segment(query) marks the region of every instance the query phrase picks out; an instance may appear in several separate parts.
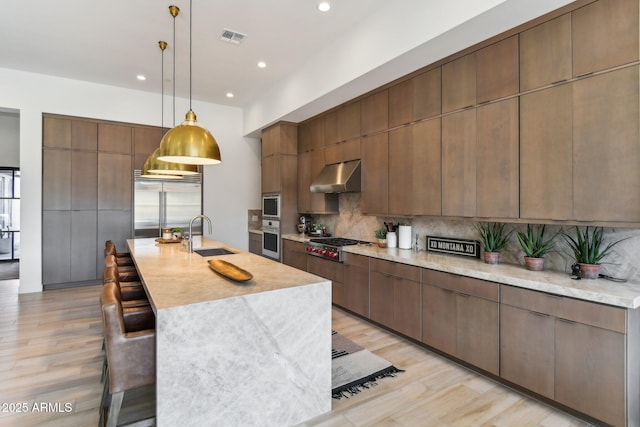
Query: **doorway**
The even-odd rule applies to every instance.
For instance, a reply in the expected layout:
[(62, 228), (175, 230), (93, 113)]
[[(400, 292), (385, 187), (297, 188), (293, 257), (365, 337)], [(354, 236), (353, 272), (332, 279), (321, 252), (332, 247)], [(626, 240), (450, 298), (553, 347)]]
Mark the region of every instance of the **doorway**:
[(3, 142), (0, 146), (0, 158), (2, 162), (0, 166), (0, 280), (19, 279), (20, 240), (20, 180), (19, 157), (19, 112), (15, 110), (4, 109), (0, 108), (0, 138)]

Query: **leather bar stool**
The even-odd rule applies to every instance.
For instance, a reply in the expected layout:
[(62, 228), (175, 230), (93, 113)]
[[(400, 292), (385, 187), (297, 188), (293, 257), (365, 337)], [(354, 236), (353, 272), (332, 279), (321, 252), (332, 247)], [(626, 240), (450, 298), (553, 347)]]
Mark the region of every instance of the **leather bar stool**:
[[(115, 285), (118, 293), (118, 298), (122, 307), (126, 331), (131, 332), (144, 329), (155, 328), (155, 316), (151, 308), (150, 303), (146, 296), (144, 289), (140, 286), (136, 288), (132, 288), (128, 286), (121, 287), (116, 275), (112, 272), (113, 268), (106, 268), (103, 285)], [(101, 381), (104, 381), (108, 369), (107, 358), (104, 359)], [(122, 289), (129, 299), (123, 298)], [(102, 349), (105, 350), (105, 343), (103, 339)]]
[(125, 253), (117, 252), (115, 244), (111, 240), (107, 240), (105, 243), (104, 255), (115, 255), (118, 265), (123, 266), (130, 266), (135, 265), (129, 253)]
[(139, 282), (140, 278), (137, 270), (135, 266), (119, 266), (114, 255), (106, 255), (105, 258), (105, 267), (107, 268), (111, 267), (115, 268), (121, 282)]
[(108, 379), (105, 383), (102, 399), (100, 425), (111, 427), (117, 426), (119, 416), (125, 392), (154, 384), (156, 378), (155, 329), (147, 329), (134, 332), (128, 332), (125, 325), (124, 316), (117, 286), (111, 282), (104, 285), (102, 291), (102, 311), (103, 327), (108, 365)]
[(137, 281), (125, 281), (121, 280), (121, 276), (118, 271), (118, 266), (106, 266), (103, 275), (103, 283), (113, 282), (117, 285), (122, 295), (123, 302), (128, 302), (134, 300), (144, 300), (148, 306), (148, 298), (141, 282)]

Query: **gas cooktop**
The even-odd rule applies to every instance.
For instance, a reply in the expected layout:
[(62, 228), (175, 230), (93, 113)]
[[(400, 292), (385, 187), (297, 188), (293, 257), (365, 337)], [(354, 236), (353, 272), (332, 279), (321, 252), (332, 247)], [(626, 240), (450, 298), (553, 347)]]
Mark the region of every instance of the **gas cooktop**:
[(328, 237), (326, 238), (314, 238), (305, 244), (306, 250), (308, 254), (329, 259), (334, 261), (343, 262), (343, 254), (342, 247), (346, 246), (362, 244), (370, 245), (372, 243), (353, 239), (334, 237)]

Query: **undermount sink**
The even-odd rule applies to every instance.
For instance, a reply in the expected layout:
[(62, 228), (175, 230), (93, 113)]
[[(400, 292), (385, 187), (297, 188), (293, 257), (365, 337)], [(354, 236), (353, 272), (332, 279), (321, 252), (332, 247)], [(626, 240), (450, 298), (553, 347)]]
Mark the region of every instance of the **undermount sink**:
[(230, 251), (224, 248), (210, 248), (206, 249), (196, 249), (193, 251), (204, 257), (213, 256), (226, 255), (231, 254), (235, 254), (235, 252)]

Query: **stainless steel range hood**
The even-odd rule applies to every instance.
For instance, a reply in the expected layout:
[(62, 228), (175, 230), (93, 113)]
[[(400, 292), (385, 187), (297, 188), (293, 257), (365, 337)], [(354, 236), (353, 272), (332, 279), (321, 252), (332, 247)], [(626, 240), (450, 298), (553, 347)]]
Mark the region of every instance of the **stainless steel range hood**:
[(361, 160), (354, 160), (325, 166), (321, 172), (310, 187), (310, 192), (321, 193), (330, 193), (359, 192), (361, 189)]

